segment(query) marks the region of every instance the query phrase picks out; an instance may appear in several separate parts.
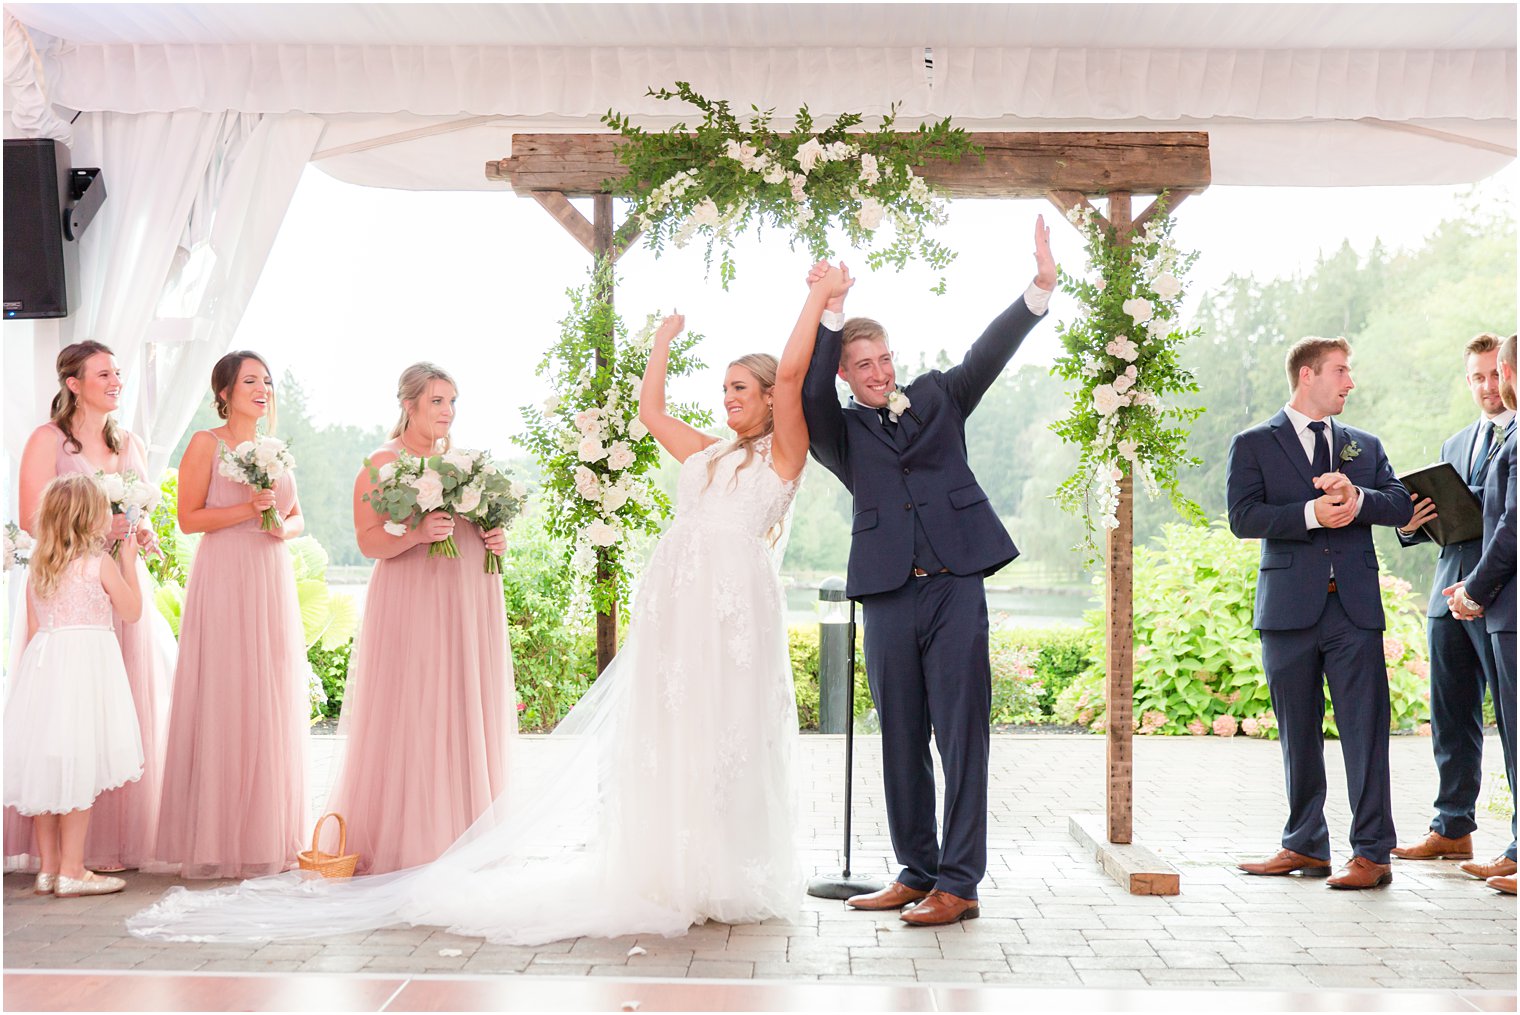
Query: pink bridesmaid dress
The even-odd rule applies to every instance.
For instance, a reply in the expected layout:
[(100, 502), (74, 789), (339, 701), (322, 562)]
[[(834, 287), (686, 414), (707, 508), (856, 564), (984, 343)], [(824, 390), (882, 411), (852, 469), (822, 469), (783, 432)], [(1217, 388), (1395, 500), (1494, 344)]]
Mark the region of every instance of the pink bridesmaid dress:
[(507, 753), (516, 734), (515, 689), (500, 576), (483, 573), (485, 548), (478, 527), (461, 519), (454, 530), (459, 558), (429, 557), (426, 544), (375, 564), (367, 591), (363, 620), (345, 692), (339, 733), (348, 739), (327, 809), (342, 814), (347, 822), (348, 851), (360, 854), (360, 872), (382, 873), (430, 862), (461, 835), (505, 788)]
[[(143, 615), (136, 623), (114, 621), (142, 740), (144, 763), (141, 779), (98, 795), (94, 804), (86, 842), (85, 864), (92, 869), (154, 869), (155, 838), (160, 806), (164, 740), (167, 725), (176, 648), (172, 630), (152, 602), (153, 583), (139, 555), (138, 582), (145, 595)], [(30, 819), (7, 807), (4, 816), (4, 834), (7, 868), (36, 869), (37, 857)], [(69, 450), (62, 430), (51, 422), (46, 425), (57, 437), (55, 472), (60, 476), (76, 472), (93, 475), (102, 470), (79, 453)], [(151, 482), (137, 443), (129, 439), (114, 471), (132, 471)]]
[[(174, 696), (168, 732), (158, 836), (158, 859), (179, 866), (182, 878), (246, 878), (281, 872), (294, 866), (309, 824), (306, 788), (306, 762), (309, 725), (308, 667), (293, 571), (284, 542), (260, 529), (258, 517), (204, 535), (196, 549), (183, 608)], [(214, 463), (205, 506), (220, 509), (249, 501), (250, 488), (221, 476)], [(287, 473), (275, 486), (277, 508), (284, 514), (296, 500), (295, 479)]]

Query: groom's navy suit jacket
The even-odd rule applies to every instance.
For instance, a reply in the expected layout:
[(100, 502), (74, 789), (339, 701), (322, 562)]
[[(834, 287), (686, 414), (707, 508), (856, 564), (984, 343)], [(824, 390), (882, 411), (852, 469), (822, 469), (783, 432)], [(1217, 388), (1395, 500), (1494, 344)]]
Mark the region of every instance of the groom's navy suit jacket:
[(813, 456), (836, 476), (853, 495), (852, 539), (846, 593), (853, 598), (895, 590), (909, 581), (914, 564), (916, 516), (939, 562), (955, 575), (993, 574), (1019, 554), (966, 460), (965, 421), (1038, 320), (1021, 297), (989, 325), (958, 366), (921, 375), (903, 389), (912, 407), (899, 418), (896, 439), (883, 427), (878, 411), (853, 403), (841, 409), (835, 383), (841, 351), (841, 333), (821, 326), (803, 389), (803, 402)]
[[(1313, 485), (1311, 464), (1286, 412), (1281, 410), (1270, 421), (1237, 434), (1230, 447), (1227, 475), (1227, 501), (1231, 531), (1238, 537), (1262, 540), (1254, 623), (1257, 630), (1297, 630), (1315, 626), (1325, 609), (1332, 570), (1345, 614), (1358, 629), (1382, 630), (1385, 624), (1371, 524), (1406, 525), (1413, 512), (1407, 489), (1398, 481), (1376, 435), (1331, 421), (1331, 460), (1363, 493), (1361, 512), (1349, 525), (1336, 529), (1306, 527), (1304, 504), (1322, 494)], [(1347, 461), (1340, 455), (1354, 440), (1361, 452)]]
[[(1440, 548), (1433, 584), (1427, 608), (1428, 618), (1449, 616), (1447, 597), (1441, 591), (1462, 581), (1482, 557), (1483, 539), (1479, 538), (1451, 543)], [(1440, 461), (1450, 464), (1462, 477), (1468, 477), (1474, 442), (1478, 434), (1479, 424), (1476, 420), (1446, 440), (1442, 446)], [(1515, 424), (1513, 419), (1505, 431), (1497, 433), (1484, 477), (1492, 469), (1502, 449), (1505, 436), (1514, 432)], [(1422, 528), (1410, 536), (1397, 533), (1401, 545), (1412, 546), (1431, 540)], [(1485, 497), (1481, 478), (1479, 485), (1468, 487), (1481, 501)]]

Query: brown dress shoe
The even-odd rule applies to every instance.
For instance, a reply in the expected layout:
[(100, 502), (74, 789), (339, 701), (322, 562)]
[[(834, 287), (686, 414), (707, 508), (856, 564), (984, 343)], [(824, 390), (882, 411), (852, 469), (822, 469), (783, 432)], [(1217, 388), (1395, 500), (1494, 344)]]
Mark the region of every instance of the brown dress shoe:
[(1345, 866), (1341, 874), (1329, 879), (1326, 883), (1328, 888), (1355, 890), (1375, 888), (1390, 883), (1393, 877), (1390, 865), (1375, 863), (1361, 856), (1354, 856)]
[(1517, 880), (1515, 876), (1498, 876), (1487, 879), (1488, 886), (1504, 894), (1517, 895)]
[(1396, 847), (1391, 850), (1391, 856), (1405, 860), (1470, 860), (1473, 856), (1471, 836), (1465, 835), (1458, 838), (1447, 838), (1431, 829), (1422, 841), (1407, 847)]
[(1307, 877), (1328, 877), (1332, 871), (1328, 860), (1321, 860), (1283, 848), (1271, 857), (1264, 861), (1237, 864), (1239, 869), (1249, 874), (1264, 876), (1274, 876), (1287, 875), (1298, 872)]
[(908, 924), (918, 926), (939, 926), (980, 917), (978, 901), (960, 898), (943, 891), (935, 890), (916, 906), (902, 914), (900, 919)]
[(874, 911), (896, 910), (927, 897), (930, 893), (926, 891), (914, 889), (899, 882), (895, 881), (882, 890), (872, 893), (852, 897), (846, 900), (846, 905), (859, 910)]
[(1514, 877), (1517, 872), (1517, 862), (1502, 855), (1487, 863), (1471, 862), (1461, 864), (1460, 869), (1471, 876), (1480, 880), (1486, 880), (1495, 877)]

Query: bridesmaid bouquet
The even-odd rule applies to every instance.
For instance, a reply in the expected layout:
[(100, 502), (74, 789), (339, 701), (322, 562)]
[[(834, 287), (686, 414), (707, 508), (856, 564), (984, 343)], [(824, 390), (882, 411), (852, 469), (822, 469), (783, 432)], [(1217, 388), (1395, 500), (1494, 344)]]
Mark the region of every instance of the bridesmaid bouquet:
[[(246, 441), (233, 448), (221, 447), (219, 470), (221, 475), (235, 482), (261, 490), (272, 490), (277, 480), (296, 466), (285, 442), (265, 434), (252, 441)], [(277, 510), (272, 507), (262, 512), (260, 529), (270, 532), (281, 524)]]
[[(151, 513), (160, 504), (161, 492), (158, 487), (143, 480), (134, 469), (112, 474), (98, 469), (94, 476), (104, 489), (113, 514), (122, 514), (126, 516), (130, 525), (135, 527), (140, 519)], [(119, 558), (119, 546), (113, 546), (111, 552), (112, 558)]]
[[(466, 517), (480, 526), (484, 531), (506, 526), (522, 512), (526, 497), (526, 488), (522, 482), (514, 479), (491, 462), (486, 460), (473, 484), (480, 488), (480, 500), (474, 511), (465, 513)], [(487, 550), (483, 570), (488, 574), (502, 574), (503, 557)]]
[(3, 570), (8, 571), (15, 567), (27, 565), (34, 546), (34, 539), (14, 522), (7, 522), (4, 527), (4, 537), (3, 560)]
[[(525, 491), (496, 467), (487, 452), (456, 449), (424, 458), (403, 454), (393, 462), (377, 467), (366, 460), (370, 478), (377, 488), (362, 497), (378, 514), (387, 519), (384, 529), (397, 537), (418, 524), (426, 513), (440, 510), (458, 514), (488, 529), (504, 523), (519, 512)], [(458, 558), (457, 547), (452, 537), (430, 545), (429, 557)], [(500, 573), (501, 558), (488, 553), (485, 569), (488, 573)]]

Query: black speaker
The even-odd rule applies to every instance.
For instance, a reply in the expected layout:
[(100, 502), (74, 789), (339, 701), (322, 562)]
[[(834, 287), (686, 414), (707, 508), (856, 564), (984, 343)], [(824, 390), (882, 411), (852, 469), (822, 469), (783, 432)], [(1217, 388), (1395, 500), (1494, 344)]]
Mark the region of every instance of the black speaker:
[(52, 139), (6, 139), (4, 143), (4, 252), (3, 311), (5, 319), (65, 317), (77, 305), (78, 239), (106, 196), (98, 169), (72, 169), (69, 148)]

